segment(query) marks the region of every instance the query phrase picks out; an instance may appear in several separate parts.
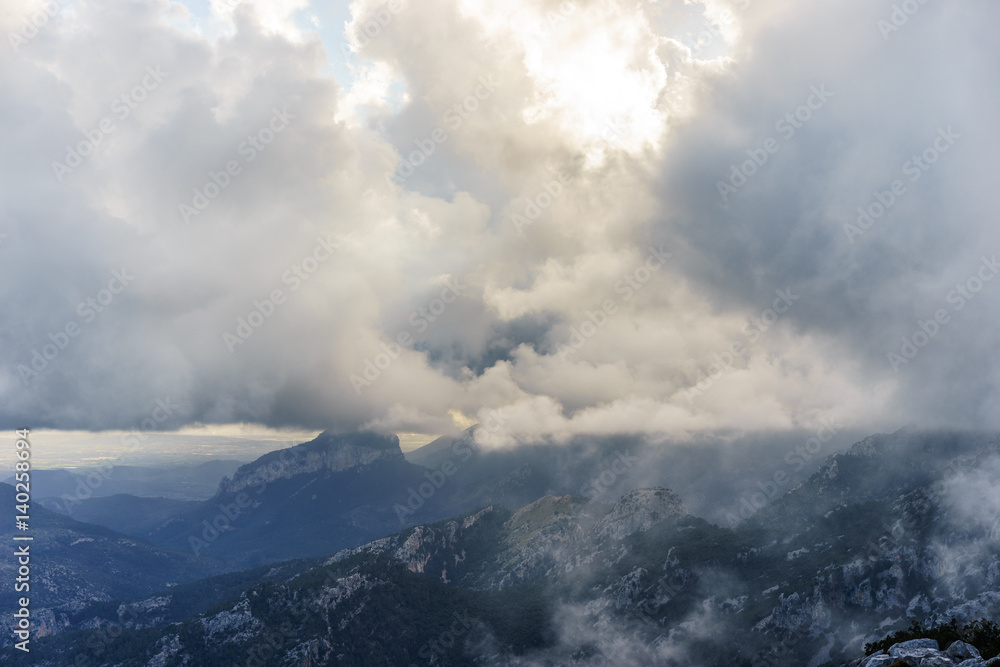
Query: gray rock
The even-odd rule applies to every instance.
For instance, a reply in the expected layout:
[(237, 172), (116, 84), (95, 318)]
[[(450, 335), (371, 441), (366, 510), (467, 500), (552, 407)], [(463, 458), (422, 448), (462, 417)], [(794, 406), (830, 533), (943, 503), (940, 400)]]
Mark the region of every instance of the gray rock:
[(877, 654), (867, 657), (860, 663), (860, 667), (887, 667), (897, 661), (897, 659), (883, 653), (884, 654)]
[(946, 652), (947, 655), (953, 658), (964, 660), (972, 658), (981, 659), (981, 654), (974, 646), (962, 641), (956, 641), (950, 645)]
[(932, 639), (916, 639), (893, 645), (889, 650), (889, 655), (897, 659), (904, 659), (916, 666), (925, 658), (940, 654), (939, 647), (937, 641)]
[(903, 642), (893, 645), (889, 650), (889, 655), (895, 655), (895, 652), (901, 652), (919, 649), (933, 649), (935, 652), (940, 650), (939, 644), (935, 639), (916, 639)]
[(287, 479), (299, 474), (316, 472), (325, 469), (336, 472), (384, 461), (405, 461), (397, 436), (383, 436), (365, 433), (339, 435), (325, 431), (312, 441), (289, 448), (269, 453), (254, 462), (240, 467), (231, 478), (226, 477), (220, 482), (219, 493), (236, 493), (250, 486), (270, 483), (278, 479)]
[(919, 667), (954, 667), (955, 663), (950, 658), (944, 654), (936, 651), (935, 654), (922, 658), (919, 663)]
[(607, 515), (601, 519), (596, 528), (597, 534), (601, 539), (609, 539), (619, 541), (634, 533), (647, 531), (653, 526), (662, 522), (675, 522), (689, 513), (676, 493), (668, 489), (658, 488), (636, 489), (624, 495)]
[(987, 663), (981, 659), (977, 658), (972, 658), (958, 663), (957, 667), (986, 667)]

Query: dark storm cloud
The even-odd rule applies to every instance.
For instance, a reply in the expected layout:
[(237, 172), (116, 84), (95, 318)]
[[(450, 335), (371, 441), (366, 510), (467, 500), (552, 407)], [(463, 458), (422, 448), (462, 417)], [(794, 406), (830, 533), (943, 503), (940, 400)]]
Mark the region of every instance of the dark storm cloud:
[[(685, 248), (678, 256), (686, 274), (729, 308), (766, 302), (775, 289), (793, 286), (803, 297), (787, 317), (801, 334), (833, 338), (844, 360), (860, 360), (868, 368), (866, 382), (899, 381), (893, 409), (912, 419), (978, 423), (987, 416), (983, 406), (995, 399), (995, 343), (997, 290), (987, 282), (981, 294), (959, 311), (947, 295), (978, 272), (982, 257), (992, 258), (1000, 249), (995, 203), (990, 201), (987, 179), (996, 158), (997, 131), (988, 111), (998, 103), (996, 88), (984, 84), (998, 55), (996, 45), (984, 37), (983, 26), (997, 9), (983, 2), (957, 7), (929, 2), (885, 40), (877, 22), (892, 14), (892, 4), (851, 3), (778, 9), (778, 3), (757, 3), (748, 11), (746, 50), (735, 55), (738, 64), (700, 102), (704, 111), (677, 129), (663, 169), (663, 238)], [(940, 309), (946, 309), (953, 320), (896, 375), (887, 357)], [(889, 209), (866, 229), (857, 225), (858, 210), (881, 202)], [(831, 93), (828, 100), (809, 109), (803, 109), (818, 88)], [(776, 153), (762, 150), (767, 139), (775, 140)], [(894, 180), (903, 186), (897, 195), (890, 190)]]

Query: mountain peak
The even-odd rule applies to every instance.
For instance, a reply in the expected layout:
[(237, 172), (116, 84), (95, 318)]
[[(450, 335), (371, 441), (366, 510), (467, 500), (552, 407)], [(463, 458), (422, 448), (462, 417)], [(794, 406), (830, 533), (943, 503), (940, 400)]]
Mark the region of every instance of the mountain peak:
[(363, 448), (376, 451), (401, 452), (399, 438), (395, 435), (384, 435), (376, 433), (363, 431), (359, 432), (337, 433), (327, 429), (321, 433), (313, 440), (289, 449), (296, 449), (301, 448), (308, 451), (329, 450), (327, 451), (340, 450), (347, 448)]
[(617, 541), (634, 533), (649, 530), (652, 526), (664, 521), (675, 521), (687, 515), (688, 511), (677, 494), (669, 489), (658, 487), (633, 490), (621, 497), (609, 513), (601, 519), (597, 527), (597, 533), (602, 538), (610, 538)]
[(370, 432), (336, 433), (325, 430), (313, 440), (289, 448), (273, 451), (238, 469), (231, 479), (225, 477), (220, 484), (219, 493), (233, 493), (255, 484), (268, 483), (276, 479), (325, 470), (337, 472), (381, 462), (405, 461), (396, 435), (383, 435)]

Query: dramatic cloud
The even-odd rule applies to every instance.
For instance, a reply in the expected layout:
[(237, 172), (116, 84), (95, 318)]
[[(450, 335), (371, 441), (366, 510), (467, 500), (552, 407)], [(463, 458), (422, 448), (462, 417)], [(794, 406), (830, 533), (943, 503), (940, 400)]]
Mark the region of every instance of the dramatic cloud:
[(614, 0), (495, 2), (488, 0), (355, 0), (342, 13), (305, 1), (191, 3), (76, 0), (25, 3), (0, 15), (8, 44), (0, 58), (4, 149), (0, 155), (0, 290), (7, 315), (0, 329), (0, 414), (5, 425), (94, 430), (134, 428), (168, 397), (178, 406), (161, 427), (248, 422), (293, 428), (361, 427), (443, 434), (483, 420), (483, 445), (590, 434), (816, 429), (831, 417), (848, 428), (876, 430), (908, 423), (996, 427), (1000, 231), (990, 185), (998, 142), (994, 72), (1000, 48), (987, 32), (1000, 13), (988, 0), (962, 3), (825, 2), (803, 6), (775, 0), (633, 3)]

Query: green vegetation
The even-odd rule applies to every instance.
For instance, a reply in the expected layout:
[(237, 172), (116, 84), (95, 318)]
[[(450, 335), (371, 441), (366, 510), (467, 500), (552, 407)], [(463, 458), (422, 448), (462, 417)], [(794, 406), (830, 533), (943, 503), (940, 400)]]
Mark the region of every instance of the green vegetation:
[[(34, 641), (30, 658), (15, 651), (4, 651), (11, 665), (48, 664), (96, 667), (101, 665), (142, 666), (174, 640), (182, 652), (165, 660), (166, 667), (180, 666), (182, 655), (188, 656), (188, 664), (207, 665), (268, 664), (273, 657), (295, 647), (312, 646), (311, 650), (335, 653), (338, 665), (409, 664), (465, 665), (487, 638), (516, 654), (552, 644), (556, 638), (549, 624), (551, 612), (543, 598), (543, 586), (527, 586), (500, 592), (465, 590), (413, 573), (385, 554), (360, 554), (330, 566), (316, 568), (285, 583), (262, 581), (225, 603), (215, 604), (211, 613), (154, 629), (134, 630), (118, 627), (68, 632)], [(236, 606), (243, 598), (261, 627), (232, 641), (221, 641), (221, 637), (235, 637), (230, 631), (209, 638), (203, 619)], [(213, 603), (220, 590), (207, 588), (207, 599), (193, 605), (205, 608)], [(345, 580), (358, 586), (348, 596), (344, 591)], [(346, 596), (341, 603), (337, 591)]]

